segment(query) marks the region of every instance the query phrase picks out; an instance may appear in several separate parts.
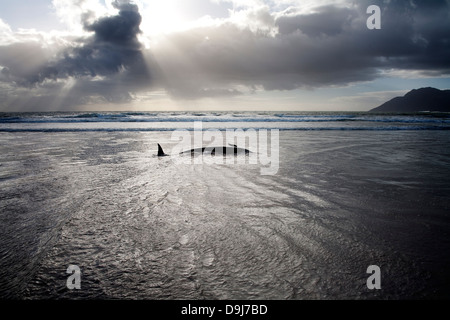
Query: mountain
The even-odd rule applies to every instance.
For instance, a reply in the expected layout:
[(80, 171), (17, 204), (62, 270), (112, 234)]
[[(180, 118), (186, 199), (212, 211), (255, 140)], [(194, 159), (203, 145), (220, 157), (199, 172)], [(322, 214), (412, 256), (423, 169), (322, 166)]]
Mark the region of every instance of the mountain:
[(426, 88), (414, 89), (402, 97), (396, 97), (369, 111), (370, 112), (414, 112), (427, 111), (450, 112), (450, 90), (441, 90), (434, 88), (428, 87)]

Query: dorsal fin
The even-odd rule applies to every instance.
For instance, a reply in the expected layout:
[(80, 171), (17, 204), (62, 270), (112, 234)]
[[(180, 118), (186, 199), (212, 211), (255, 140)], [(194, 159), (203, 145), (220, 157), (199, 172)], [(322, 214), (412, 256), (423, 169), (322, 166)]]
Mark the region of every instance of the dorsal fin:
[(237, 145), (233, 144), (228, 144), (231, 146), (235, 148), (237, 148)]
[(158, 142), (158, 156), (164, 156), (166, 155), (163, 150), (161, 146), (160, 146)]

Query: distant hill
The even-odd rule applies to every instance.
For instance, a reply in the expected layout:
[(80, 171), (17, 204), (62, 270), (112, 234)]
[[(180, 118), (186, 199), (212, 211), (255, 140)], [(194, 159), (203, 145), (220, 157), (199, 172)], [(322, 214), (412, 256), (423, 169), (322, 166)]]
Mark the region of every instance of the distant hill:
[(441, 90), (434, 88), (428, 87), (426, 88), (414, 89), (402, 97), (396, 97), (377, 107), (368, 112), (414, 112), (427, 111), (450, 112), (450, 90)]

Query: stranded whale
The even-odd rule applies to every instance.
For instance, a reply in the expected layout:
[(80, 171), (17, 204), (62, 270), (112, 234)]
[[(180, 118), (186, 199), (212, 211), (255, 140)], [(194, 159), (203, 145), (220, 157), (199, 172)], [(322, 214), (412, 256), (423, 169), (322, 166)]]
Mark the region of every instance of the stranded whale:
[[(196, 148), (184, 151), (179, 154), (189, 154), (193, 155), (203, 153), (207, 153), (212, 155), (216, 155), (216, 152), (219, 156), (221, 154), (225, 156), (231, 154), (237, 155), (238, 154), (248, 154), (252, 152), (247, 149), (237, 147), (236, 145), (232, 145), (230, 144), (231, 147), (222, 146), (220, 147), (208, 147)], [(158, 156), (168, 156), (164, 152), (161, 146), (158, 143)]]
[(157, 155), (158, 157), (163, 156), (167, 156), (169, 155), (165, 154), (162, 148), (158, 142), (158, 153)]

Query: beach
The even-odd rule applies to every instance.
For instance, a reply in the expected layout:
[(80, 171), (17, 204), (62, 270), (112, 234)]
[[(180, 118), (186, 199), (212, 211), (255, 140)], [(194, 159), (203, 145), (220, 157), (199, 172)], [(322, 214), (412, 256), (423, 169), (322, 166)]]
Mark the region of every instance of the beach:
[[(215, 299), (393, 299), (440, 299), (449, 297), (450, 237), (449, 199), (450, 185), (450, 136), (448, 117), (403, 116), (402, 121), (392, 121), (392, 116), (370, 116), (372, 120), (357, 120), (361, 115), (291, 115), (267, 115), (219, 116), (242, 121), (217, 121), (218, 115), (182, 115), (183, 121), (99, 121), (97, 116), (80, 118), (89, 120), (62, 122), (59, 114), (43, 118), (18, 115), (16, 120), (3, 120), (0, 129), (0, 229), (0, 297), (22, 299)], [(168, 154), (177, 143), (171, 139), (174, 130), (192, 128), (195, 117), (206, 127), (279, 130), (279, 165), (273, 174), (261, 174), (262, 163), (247, 163), (244, 157), (240, 163), (178, 163), (171, 157), (156, 157), (158, 142)], [(81, 289), (68, 290), (68, 265), (77, 265), (81, 271)], [(367, 267), (377, 265), (381, 271), (381, 289), (369, 289)]]

